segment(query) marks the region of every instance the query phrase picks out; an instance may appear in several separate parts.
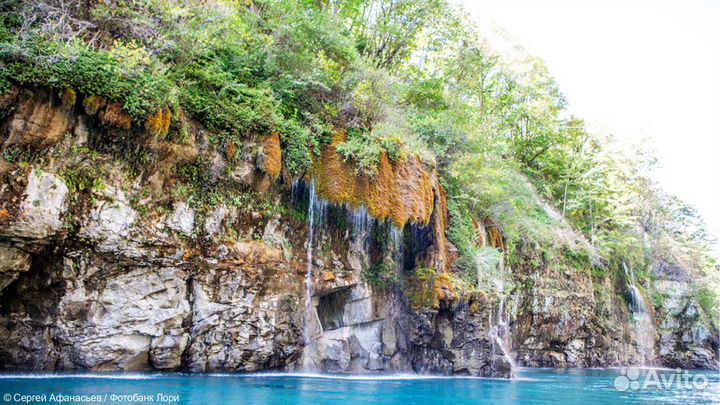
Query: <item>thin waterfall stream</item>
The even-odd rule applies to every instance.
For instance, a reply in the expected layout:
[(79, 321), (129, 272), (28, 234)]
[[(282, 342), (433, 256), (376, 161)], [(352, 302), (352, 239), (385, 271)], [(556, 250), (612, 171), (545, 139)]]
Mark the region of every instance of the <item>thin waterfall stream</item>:
[[(496, 345), (502, 352), (504, 359), (509, 363), (514, 374), (517, 367), (509, 343), (511, 339), (508, 320), (505, 308), (506, 297), (505, 288), (505, 269), (503, 257), (501, 256), (498, 264), (499, 274), (495, 279), (494, 283), (499, 296), (498, 310), (494, 319), (490, 314), (489, 324), (490, 326), (490, 335), (494, 340)], [(493, 346), (493, 356), (494, 354), (495, 346)]]
[(655, 330), (650, 312), (643, 296), (637, 286), (633, 268), (623, 261), (622, 266), (628, 281), (627, 286), (630, 296), (629, 307), (633, 315), (634, 323), (635, 337), (637, 344), (637, 349), (641, 358), (641, 366), (651, 365), (656, 357), (654, 336)]
[(389, 232), (390, 239), (393, 251), (393, 257), (392, 259), (396, 266), (395, 270), (397, 278), (401, 276), (404, 269), (404, 252), (403, 229), (391, 224)]
[(313, 276), (313, 247), (315, 239), (315, 226), (322, 227), (327, 207), (327, 202), (317, 197), (314, 178), (310, 180), (308, 187), (308, 207), (307, 214), (308, 232), (306, 256), (306, 288), (305, 301), (303, 338), (304, 346), (302, 358), (302, 366), (304, 370), (308, 371), (312, 369), (310, 354), (314, 348), (314, 341), (316, 336), (321, 333), (321, 327), (313, 302), (314, 277)]

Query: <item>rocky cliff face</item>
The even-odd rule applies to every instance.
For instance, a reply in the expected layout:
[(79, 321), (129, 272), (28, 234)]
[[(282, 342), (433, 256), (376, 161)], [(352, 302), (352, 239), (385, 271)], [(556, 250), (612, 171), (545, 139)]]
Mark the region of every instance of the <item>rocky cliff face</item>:
[[(492, 376), (510, 376), (512, 356), (529, 366), (596, 366), (630, 364), (636, 360), (631, 316), (609, 279), (600, 284), (586, 275), (518, 268), (504, 338), (493, 332), (501, 305), (496, 296), (463, 296), (442, 275), (452, 270), (453, 249), (444, 235), (447, 218), (444, 191), (434, 175), (413, 158), (392, 163), (383, 157), (377, 183), (357, 176), (330, 146), (324, 148), (318, 165), (305, 180), (294, 180), (283, 170), (279, 138), (275, 135), (218, 147), (205, 129), (191, 122), (189, 138), (180, 144), (164, 139), (149, 125), (139, 128), (105, 102), (57, 96), (43, 91), (15, 89), (3, 105), (2, 141), (5, 158), (0, 167), (0, 367), (35, 369), (254, 371), (274, 369), (353, 373), (412, 372)], [(686, 295), (673, 293), (674, 304), (656, 317), (660, 332), (658, 362), (674, 366), (716, 367), (717, 343)], [(194, 201), (180, 181), (190, 162), (202, 162), (205, 172), (196, 187), (212, 186), (230, 193), (210, 200)], [(317, 213), (314, 236), (310, 238), (308, 212)], [(497, 232), (490, 232), (489, 239), (503, 241)]]
[(657, 315), (658, 320), (658, 355), (660, 364), (670, 367), (716, 369), (720, 367), (718, 355), (720, 343), (720, 331), (709, 326), (690, 287), (687, 271), (682, 267), (665, 262), (655, 264), (653, 271), (660, 276), (655, 283), (656, 290), (665, 297), (663, 308)]

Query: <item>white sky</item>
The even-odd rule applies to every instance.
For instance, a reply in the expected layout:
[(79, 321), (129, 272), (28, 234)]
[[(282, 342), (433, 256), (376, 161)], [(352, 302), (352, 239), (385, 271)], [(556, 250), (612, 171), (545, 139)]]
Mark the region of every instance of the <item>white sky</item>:
[(665, 189), (698, 208), (714, 235), (720, 237), (720, 0), (460, 0), (483, 31), (491, 22), (499, 26), (530, 53), (543, 59), (569, 101), (569, 110), (596, 128), (604, 128), (625, 142), (647, 138), (660, 159), (662, 165), (655, 175)]

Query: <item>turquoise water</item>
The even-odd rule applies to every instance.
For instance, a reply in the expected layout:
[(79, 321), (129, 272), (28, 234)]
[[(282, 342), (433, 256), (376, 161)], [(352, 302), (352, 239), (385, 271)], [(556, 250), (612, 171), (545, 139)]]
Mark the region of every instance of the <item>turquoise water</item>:
[[(165, 403), (196, 404), (305, 404), (309, 405), (340, 404), (499, 404), (507, 405), (526, 404), (720, 404), (720, 379), (717, 372), (691, 372), (706, 376), (708, 385), (701, 389), (684, 390), (683, 385), (673, 384), (660, 390), (650, 386), (645, 390), (617, 391), (614, 384), (621, 370), (617, 369), (525, 369), (519, 371), (517, 378), (512, 380), (469, 378), (454, 378), (406, 376), (371, 377), (270, 374), (243, 375), (233, 374), (183, 374), (179, 373), (117, 374), (0, 374), (0, 391), (5, 403), (22, 403), (20, 395), (37, 394), (40, 398), (23, 398), (30, 403), (58, 403), (57, 394), (70, 395), (87, 395), (83, 400), (96, 399), (103, 403), (140, 403), (144, 404)], [(659, 384), (668, 380), (675, 370), (655, 370)], [(632, 380), (642, 384), (648, 370)], [(85, 404), (90, 402), (71, 401), (62, 403)], [(61, 397), (65, 402), (74, 398)], [(55, 402), (51, 402), (51, 394), (55, 395)]]

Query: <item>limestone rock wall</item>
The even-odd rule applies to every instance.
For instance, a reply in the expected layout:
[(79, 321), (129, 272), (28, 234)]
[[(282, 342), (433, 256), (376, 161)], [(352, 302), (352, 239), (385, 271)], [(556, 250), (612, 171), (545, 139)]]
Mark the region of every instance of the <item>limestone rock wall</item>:
[[(308, 241), (308, 226), (298, 213), (307, 210), (307, 195), (298, 195), (282, 165), (282, 154), (276, 134), (217, 147), (210, 142), (212, 135), (191, 120), (189, 139), (176, 143), (157, 135), (166, 131), (164, 114), (143, 128), (128, 127), (113, 106), (81, 95), (76, 99), (37, 90), (14, 89), (0, 125), (3, 157), (0, 161), (0, 368), (42, 369), (235, 371), (290, 370), (354, 373), (420, 372), (453, 375), (509, 376), (512, 369), (490, 326), (501, 305), (496, 296), (463, 297), (444, 277), (452, 270), (453, 248), (444, 236), (448, 220), (444, 191), (436, 176), (412, 156), (395, 162), (382, 155), (377, 179), (363, 177), (333, 148), (344, 138), (341, 131), (323, 151), (313, 173), (318, 194), (328, 202), (328, 217), (312, 241)], [(521, 365), (564, 367), (624, 365), (637, 362), (635, 331), (615, 281), (597, 281), (579, 273), (530, 268), (513, 270), (514, 288), (507, 305), (512, 355)], [(717, 331), (709, 330), (683, 282), (667, 278), (667, 294), (674, 298), (663, 313), (654, 314), (659, 334), (657, 351), (662, 365), (716, 368)], [(424, 286), (428, 305), (418, 307), (410, 295), (413, 287), (397, 283), (371, 286), (364, 272), (379, 265), (403, 279), (419, 268), (435, 268), (438, 277)], [(202, 182), (235, 191), (233, 200), (192, 202), (178, 178), (185, 165), (200, 161), (204, 164)], [(502, 231), (488, 220), (486, 243), (503, 250)], [(308, 279), (307, 250), (311, 242), (315, 253)], [(311, 306), (304, 306), (309, 291)]]
[[(123, 114), (89, 96), (72, 100), (40, 90), (22, 90), (15, 94), (15, 108), (2, 122), (3, 159), (0, 170), (0, 368), (42, 369), (238, 371), (299, 370), (304, 349), (307, 225), (282, 210), (262, 212), (252, 202), (206, 206), (191, 203), (177, 189), (177, 168), (201, 155), (208, 164), (208, 180), (259, 198), (260, 192), (273, 207), (293, 205), (290, 186), (280, 175), (282, 158), (277, 135), (226, 146), (222, 153), (209, 146), (207, 131), (194, 126), (191, 139), (179, 145), (157, 137), (163, 117), (144, 131), (109, 119)], [(373, 263), (397, 257), (401, 264), (445, 267), (445, 196), (435, 177), (414, 158), (388, 166), (388, 189), (374, 189), (370, 181), (354, 179), (378, 202), (389, 192), (398, 192), (399, 201), (383, 201), (381, 206), (362, 200), (378, 219), (367, 217), (390, 230), (385, 218), (406, 225), (423, 236), (406, 255), (380, 249), (365, 233), (364, 240), (335, 221), (322, 228), (314, 269), (313, 307), (317, 330), (312, 343), (318, 371), (355, 372), (417, 372), (506, 376), (509, 366), (498, 359), (482, 323), (486, 312), (450, 308), (422, 311), (411, 308), (403, 291), (371, 286), (363, 280), (363, 270)], [(134, 168), (115, 151), (134, 148), (150, 152), (148, 163)], [(348, 215), (350, 209), (337, 204), (336, 215)], [(332, 186), (319, 174), (324, 190)]]
[(411, 307), (403, 290), (399, 287), (372, 288), (364, 282), (351, 279), (341, 283), (321, 278), (314, 280), (315, 288), (312, 304), (311, 342), (303, 354), (310, 359), (304, 362), (306, 371), (337, 373), (364, 373), (375, 372), (386, 373), (411, 371), (426, 374), (487, 376), (492, 377), (509, 377), (512, 372), (511, 364), (503, 357), (502, 350), (489, 334), (489, 318), (495, 309), (489, 301), (471, 308), (467, 303), (455, 302), (436, 310), (418, 310)]
[(665, 297), (662, 310), (657, 314), (659, 338), (658, 343), (659, 350), (658, 355), (663, 365), (670, 367), (710, 369), (720, 369), (720, 360), (718, 356), (720, 345), (720, 333), (704, 316), (694, 295), (688, 279), (687, 270), (681, 266), (670, 263), (663, 263), (654, 265), (652, 271), (659, 276), (654, 285), (655, 289)]
[[(521, 288), (514, 291), (511, 304), (513, 336), (513, 348), (520, 364), (532, 367), (599, 367), (637, 365), (708, 369), (719, 370), (718, 332), (699, 310), (697, 301), (687, 281), (656, 272), (658, 278), (651, 287), (666, 297), (659, 311), (651, 310), (652, 330), (639, 329), (630, 308), (630, 292), (623, 281), (593, 278), (586, 274), (549, 268), (544, 271), (516, 272), (514, 282)], [(652, 355), (645, 359), (643, 351), (649, 351)]]
[(632, 327), (627, 310), (619, 304), (623, 301), (612, 295), (615, 287), (607, 280), (599, 285), (588, 276), (568, 271), (562, 272), (550, 268), (544, 273), (518, 275), (518, 283), (530, 289), (523, 294), (516, 292), (512, 304), (515, 315), (513, 342), (520, 364), (533, 367), (600, 367), (639, 364), (635, 348), (632, 344)]

